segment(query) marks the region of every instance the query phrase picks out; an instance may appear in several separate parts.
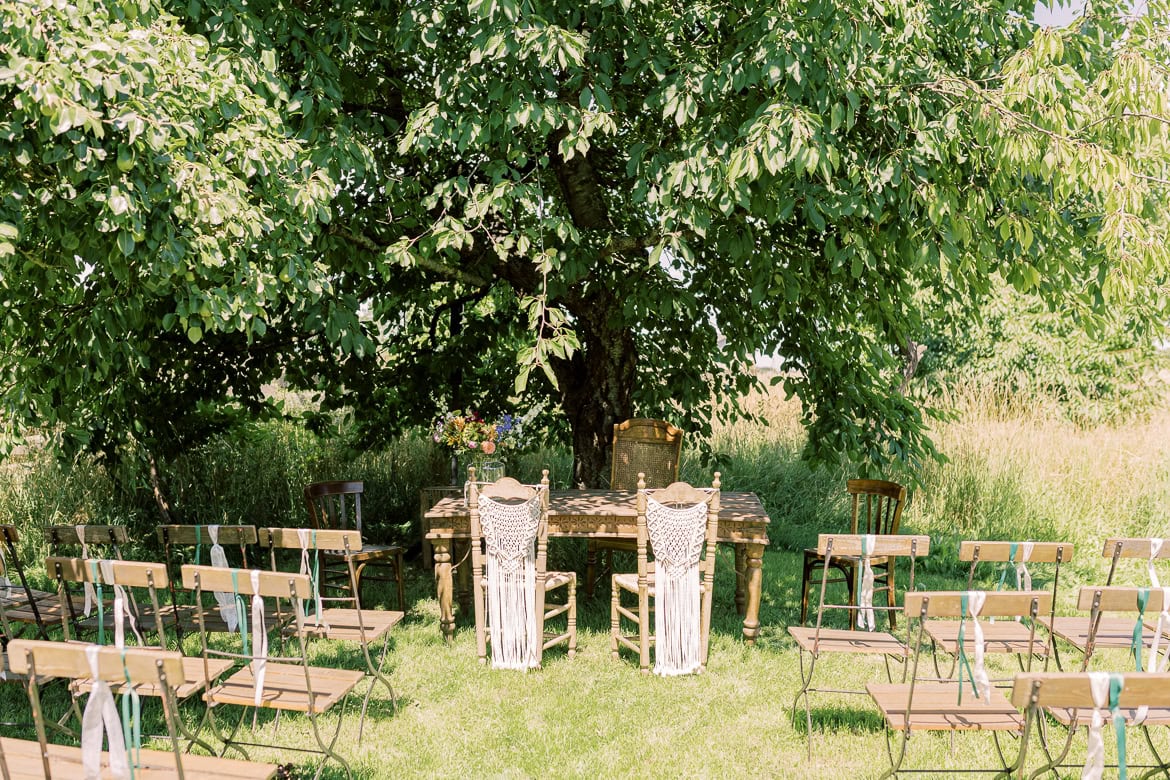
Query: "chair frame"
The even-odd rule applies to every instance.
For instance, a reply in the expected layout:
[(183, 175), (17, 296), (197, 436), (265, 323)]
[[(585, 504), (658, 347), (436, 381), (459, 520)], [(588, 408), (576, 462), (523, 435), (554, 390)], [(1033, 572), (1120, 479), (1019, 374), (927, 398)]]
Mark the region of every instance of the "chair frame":
[(23, 564), (16, 546), (20, 538), (19, 530), (13, 524), (0, 524), (0, 541), (6, 550), (3, 567), (4, 573), (13, 568), (16, 572), (23, 595), (7, 600), (4, 606), (4, 621), (8, 624), (4, 629), (4, 637), (15, 638), (15, 634), (11, 632), (11, 622), (35, 626), (37, 635), (42, 639), (48, 639), (46, 624), (47, 614), (42, 612), (46, 604), (50, 609), (57, 603), (55, 594), (44, 591), (34, 591), (29, 585)]
[[(998, 772), (998, 776), (1009, 776), (1019, 770), (1021, 757), (1010, 763), (998, 739), (1001, 731), (1024, 733), (1025, 720), (999, 689), (993, 686), (989, 693), (990, 705), (968, 705), (968, 710), (942, 709), (935, 696), (961, 690), (962, 681), (922, 679), (918, 674), (923, 648), (928, 644), (925, 628), (928, 618), (963, 617), (963, 595), (974, 592), (949, 591), (929, 592), (906, 592), (904, 610), (908, 624), (912, 616), (917, 618), (918, 631), (907, 681), (897, 685), (867, 684), (867, 691), (882, 712), (885, 725), (886, 745), (890, 766), (880, 778), (892, 777), (903, 771), (932, 772), (941, 770), (901, 770), (911, 735), (915, 731), (928, 731), (987, 730), (992, 732), (1002, 770), (977, 769), (965, 770), (946, 769), (946, 774)], [(982, 591), (986, 599), (978, 618), (1028, 616), (1034, 641), (1037, 614), (1051, 610), (1052, 594), (1046, 591)], [(901, 708), (901, 726), (894, 725), (893, 714), (881, 705), (883, 701), (889, 704), (895, 699)], [(915, 693), (929, 698), (926, 709), (915, 711)], [(896, 755), (891, 739), (893, 730), (902, 732)], [(914, 722), (916, 715), (940, 718), (934, 723), (921, 720)], [(975, 723), (980, 714), (995, 719)], [(1035, 653), (1028, 653), (1029, 664)]]
[[(638, 490), (639, 478), (644, 478), (648, 488), (664, 488), (678, 481), (681, 452), (684, 431), (665, 420), (645, 418), (633, 418), (615, 424), (611, 446), (610, 490)], [(587, 544), (586, 575), (586, 598), (592, 598), (596, 584), (607, 573), (613, 573), (613, 552), (636, 552), (636, 544), (630, 539), (590, 539)], [(657, 445), (671, 454), (666, 458), (666, 467), (661, 470), (647, 468), (647, 464), (631, 462), (630, 453), (622, 453), (622, 447), (639, 445)], [(598, 550), (605, 552), (606, 561), (599, 575), (596, 570)]]
[[(903, 662), (909, 655), (909, 625), (905, 642), (900, 642), (891, 632), (854, 632), (854, 616), (861, 608), (851, 596), (845, 604), (826, 603), (827, 587), (830, 581), (829, 572), (837, 555), (855, 557), (863, 554), (863, 536), (855, 534), (819, 534), (816, 550), (823, 567), (815, 626), (810, 630), (803, 626), (789, 626), (788, 631), (798, 645), (802, 686), (793, 700), (791, 714), (794, 726), (800, 701), (804, 702), (808, 756), (812, 757), (812, 722), (810, 693), (866, 694), (863, 690), (813, 687), (812, 682), (821, 653), (882, 655), (887, 679), (893, 679), (889, 662), (891, 657)], [(908, 591), (914, 588), (917, 560), (929, 554), (931, 537), (910, 535), (882, 535), (873, 537), (873, 549), (866, 554), (889, 559), (896, 557), (910, 557)], [(849, 616), (849, 629), (828, 629), (823, 626), (825, 610), (842, 610)], [(874, 612), (902, 609), (898, 605), (874, 605)], [(905, 681), (906, 669), (904, 665), (901, 680)], [(810, 657), (806, 665), (805, 653)]]
[[(907, 489), (899, 483), (881, 480), (852, 479), (847, 481), (846, 489), (851, 499), (850, 534), (895, 535), (899, 532), (901, 517), (908, 503)], [(875, 592), (883, 591), (887, 593), (888, 606), (895, 609), (885, 610), (890, 629), (895, 630), (897, 606), (895, 595), (894, 572), (892, 564), (878, 561), (871, 564), (873, 568), (882, 570), (880, 574), (875, 572)], [(800, 624), (806, 624), (809, 588), (817, 584), (810, 575), (824, 566), (816, 548), (807, 548), (804, 552), (802, 575)], [(841, 556), (831, 566), (842, 576), (828, 579), (831, 583), (844, 582), (847, 588), (850, 602), (854, 602), (858, 587), (859, 570), (856, 561)], [(865, 497), (865, 530), (861, 530), (861, 497)], [(829, 577), (828, 571), (824, 570), (821, 577)]]
[[(655, 584), (651, 582), (651, 551), (647, 518), (648, 496), (667, 504), (707, 504), (707, 513), (703, 556), (699, 564), (701, 581), (701, 658), (699, 672), (705, 671), (708, 662), (713, 595), (721, 488), (720, 473), (715, 471), (711, 490), (700, 489), (683, 482), (676, 482), (665, 488), (651, 489), (646, 487), (643, 475), (639, 474), (637, 501), (637, 586), (634, 592), (638, 599), (637, 612), (621, 604), (621, 594), (626, 588), (622, 583), (620, 574), (611, 574), (611, 655), (616, 660), (620, 658), (620, 648), (625, 647), (638, 653), (640, 670), (645, 676), (650, 674), (650, 647), (655, 641), (649, 623), (652, 610), (650, 601)], [(624, 633), (621, 626), (622, 617), (636, 624), (638, 632), (636, 637)]]
[[(196, 633), (200, 628), (195, 614), (196, 608), (203, 609), (202, 605), (183, 605), (180, 597), (181, 581), (181, 567), (178, 563), (175, 547), (195, 547), (195, 564), (200, 566), (202, 547), (212, 547), (208, 525), (194, 524), (190, 525), (163, 525), (158, 528), (158, 537), (163, 546), (164, 558), (168, 573), (168, 587), (176, 631), (181, 645), (185, 633)], [(258, 543), (257, 528), (253, 525), (219, 525), (218, 539), (221, 546), (238, 547), (240, 555), (240, 568), (247, 569), (249, 560), (248, 549)], [(209, 631), (227, 633), (226, 625), (222, 625), (216, 617)]]
[[(390, 695), (392, 707), (397, 709), (397, 697), (392, 685), (382, 670), (388, 655), (390, 630), (404, 619), (404, 613), (363, 609), (357, 597), (357, 580), (351, 552), (362, 547), (361, 534), (355, 531), (273, 528), (260, 528), (259, 533), (259, 545), (269, 550), (271, 571), (278, 572), (277, 550), (302, 550), (299, 532), (309, 531), (309, 549), (316, 553), (322, 551), (340, 551), (346, 562), (350, 579), (350, 596), (319, 597), (322, 603), (343, 602), (353, 604), (352, 610), (322, 610), (323, 625), (316, 625), (311, 628), (307, 637), (328, 640), (352, 640), (352, 626), (347, 624), (335, 634), (329, 620), (330, 613), (348, 620), (351, 616), (357, 628), (357, 640), (361, 646), (370, 684), (363, 698), (358, 739), (362, 738), (369, 703), (376, 683), (381, 683)], [(370, 644), (380, 636), (383, 640), (376, 664), (370, 653)], [(284, 633), (291, 631), (291, 624)]]
[[(281, 664), (298, 665), (304, 674), (304, 706), (272, 699), (263, 701), (262, 708), (299, 711), (308, 715), (318, 749), (294, 745), (279, 745), (281, 749), (322, 755), (323, 759), (314, 777), (319, 779), (329, 759), (337, 762), (349, 777), (353, 775), (348, 763), (335, 750), (349, 698), (348, 694), (365, 673), (353, 672), (359, 676), (338, 694), (341, 708), (333, 735), (327, 741), (322, 734), (316, 710), (318, 695), (313, 689), (313, 675), (318, 672), (338, 679), (342, 671), (310, 666), (307, 654), (307, 634), (301, 601), (313, 596), (309, 576), (280, 572), (258, 571), (259, 597), (276, 599), (278, 617), (282, 614), (279, 607), (282, 600), (292, 604), (296, 630), (294, 634), (299, 653), (295, 655), (266, 655), (266, 662), (271, 665)], [(232, 749), (249, 758), (241, 746), (274, 747), (269, 743), (255, 743), (236, 739), (248, 710), (252, 708), (254, 727), (258, 710), (250, 704), (240, 703), (237, 698), (225, 694), (221, 697), (219, 690), (247, 671), (244, 680), (252, 674), (248, 669), (255, 656), (211, 648), (208, 642), (208, 632), (204, 623), (204, 609), (196, 612), (200, 627), (201, 654), (206, 668), (212, 657), (229, 658), (245, 665), (230, 679), (205, 693), (203, 697), (208, 706), (208, 722), (217, 739), (224, 745), (223, 752)], [(241, 596), (254, 596), (250, 571), (203, 566), (183, 565), (182, 570), (183, 588), (194, 591), (197, 603), (203, 604), (203, 591), (232, 590)], [(221, 732), (215, 714), (215, 708), (228, 705), (241, 706), (241, 713), (230, 733)], [(285, 636), (282, 619), (266, 627), (271, 632), (275, 626), (282, 649)], [(324, 692), (325, 702), (322, 713), (330, 707), (329, 695)]]
[[(354, 508), (352, 520), (355, 530), (364, 537), (365, 532), (362, 526), (361, 501), (364, 490), (364, 482), (352, 480), (337, 480), (309, 483), (303, 490), (303, 498), (309, 513), (312, 527), (321, 530), (348, 530), (350, 518), (346, 496), (353, 496)], [(393, 580), (383, 577), (371, 576), (374, 581), (392, 581), (396, 583), (399, 611), (406, 611), (404, 549), (397, 545), (363, 545), (371, 549), (359, 549), (350, 553), (350, 557), (368, 559), (359, 561), (356, 567), (356, 580), (359, 591), (357, 595), (360, 604), (360, 586), (366, 566), (394, 569)], [(328, 556), (333, 560), (326, 565), (326, 572), (322, 576), (322, 583), (343, 590), (351, 586), (346, 564), (337, 556)]]
[[(576, 572), (551, 572), (547, 570), (548, 537), (547, 520), (549, 489), (549, 470), (543, 469), (540, 485), (524, 485), (509, 477), (505, 477), (494, 483), (478, 483), (475, 478), (475, 467), (469, 470), (469, 516), (472, 575), (473, 607), (475, 621), (477, 658), (482, 665), (487, 663), (487, 645), (490, 639), (486, 599), (485, 542), (479, 506), (480, 496), (498, 499), (534, 500), (539, 494), (542, 514), (534, 542), (536, 549), (535, 608), (538, 618), (542, 660), (544, 651), (562, 642), (566, 642), (568, 659), (575, 658), (577, 642)], [(567, 625), (563, 633), (545, 631), (546, 621), (566, 613)], [(565, 603), (547, 604), (546, 591), (566, 587), (566, 599)], [(565, 582), (549, 587), (548, 580), (563, 577)]]

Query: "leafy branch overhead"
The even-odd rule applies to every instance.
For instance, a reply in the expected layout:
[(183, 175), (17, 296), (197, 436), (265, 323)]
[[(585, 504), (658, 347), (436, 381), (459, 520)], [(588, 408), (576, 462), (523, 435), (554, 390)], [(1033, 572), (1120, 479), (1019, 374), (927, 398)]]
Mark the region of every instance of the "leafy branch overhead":
[(1164, 323), (1170, 138), (1166, 4), (1154, 2), (1136, 18), (1127, 3), (1099, 4), (1066, 29), (1037, 28), (1029, 8), (935, 2), (663, 3), (436, 2), (420, 6), (364, 0), (140, 2), (58, 4), (2, 2), (0, 97), (11, 110), (0, 137), (7, 195), (0, 206), (0, 259), (10, 318), (30, 327), (4, 330), (5, 412), (26, 423), (62, 421), (77, 432), (166, 425), (143, 417), (144, 402), (193, 411), (200, 399), (260, 403), (260, 383), (278, 376), (320, 393), (325, 409), (350, 406), (371, 437), (432, 418), (439, 407), (501, 411), (513, 393), (550, 396), (565, 411), (576, 456), (574, 482), (599, 483), (612, 422), (633, 415), (666, 416), (702, 438), (714, 416), (736, 414), (756, 354), (780, 355), (785, 388), (803, 401), (810, 458), (884, 464), (932, 457), (927, 405), (900, 391), (911, 346), (974, 317), (1001, 280), (1096, 327), (1117, 311), (1140, 328)]

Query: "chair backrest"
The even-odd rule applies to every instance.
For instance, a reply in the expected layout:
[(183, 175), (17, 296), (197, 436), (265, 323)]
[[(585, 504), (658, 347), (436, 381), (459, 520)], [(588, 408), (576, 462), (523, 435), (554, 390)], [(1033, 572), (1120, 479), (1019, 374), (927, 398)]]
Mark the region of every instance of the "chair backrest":
[(905, 615), (920, 618), (965, 617), (964, 606), (965, 600), (969, 605), (971, 592), (983, 594), (984, 602), (979, 612), (979, 617), (1035, 617), (1039, 614), (1051, 610), (1052, 594), (1047, 591), (916, 591), (905, 593)]
[[(539, 486), (525, 485), (510, 477), (505, 477), (494, 483), (484, 484), (473, 481), (469, 484), (469, 514), (473, 559), (477, 552), (482, 555), (482, 545), (516, 548), (543, 541), (545, 545), (545, 559), (547, 555), (547, 527), (546, 514), (548, 506), (548, 469), (542, 472), (542, 481)], [(540, 519), (534, 526), (524, 528), (506, 527), (488, 518), (486, 524), (484, 513), (486, 505), (483, 499), (506, 506), (527, 505), (540, 514)], [(544, 572), (546, 560), (537, 560), (537, 572)]]
[(65, 555), (69, 552), (65, 548), (80, 548), (81, 558), (92, 559), (123, 559), (121, 547), (128, 542), (128, 532), (124, 526), (83, 524), (79, 525), (50, 525), (43, 530), (51, 555)]
[[(826, 610), (843, 611), (850, 615), (849, 623), (855, 622), (854, 613), (861, 614), (862, 604), (836, 604), (826, 603), (831, 568), (835, 558), (842, 557), (853, 559), (865, 557), (879, 557), (883, 558), (908, 557), (910, 561), (906, 591), (913, 590), (915, 582), (917, 558), (930, 554), (930, 537), (923, 535), (900, 535), (818, 534), (817, 553), (824, 562), (814, 632), (814, 647), (818, 648)], [(902, 610), (900, 606), (876, 604), (863, 606), (868, 611), (889, 613)]]
[[(1093, 709), (1096, 705), (1093, 698), (1089, 673), (1081, 672), (1060, 673), (1022, 673), (1015, 676), (1011, 698), (1013, 705), (1019, 708), (1034, 707)], [(1121, 708), (1132, 709), (1143, 706), (1156, 707), (1170, 707), (1170, 673), (1135, 673), (1118, 674), (1122, 682), (1118, 703)]]
[(907, 495), (906, 488), (898, 483), (880, 480), (853, 479), (847, 481), (847, 492), (851, 498), (851, 534), (897, 534), (902, 513), (905, 507)]
[(1106, 585), (1112, 585), (1118, 564), (1121, 559), (1142, 559), (1148, 561), (1151, 569), (1155, 560), (1162, 560), (1170, 558), (1170, 539), (1150, 538), (1137, 538), (1113, 537), (1105, 540), (1101, 556), (1111, 559)]
[[(661, 541), (656, 551), (653, 542), (656, 537), (664, 541), (667, 535), (689, 537), (684, 541), (687, 547), (700, 540), (706, 544), (696, 545), (704, 572), (710, 570), (713, 574), (715, 541), (718, 530), (718, 517), (720, 505), (720, 472), (715, 472), (711, 489), (700, 489), (683, 482), (675, 482), (664, 488), (650, 489), (644, 483), (643, 474), (639, 474), (637, 507), (639, 572), (644, 574), (651, 559), (656, 560), (667, 555), (678, 557), (679, 551), (668, 553)], [(695, 528), (683, 529), (676, 526), (671, 527), (655, 528), (655, 519), (650, 507), (652, 501), (673, 508), (705, 507), (705, 512), (695, 514)], [(684, 561), (676, 560), (672, 563), (682, 565)]]
[(303, 489), (303, 496), (314, 528), (348, 530), (352, 525), (360, 534), (363, 530), (361, 508), (364, 486), (361, 481), (326, 481), (309, 484)]
[[(203, 547), (211, 548), (216, 542), (226, 548), (238, 548), (239, 554), (238, 566), (245, 568), (249, 565), (248, 548), (257, 543), (257, 531), (254, 525), (172, 525), (161, 525), (158, 529), (158, 537), (164, 548), (164, 560), (170, 573), (169, 582), (171, 601), (177, 611), (179, 603), (178, 592), (181, 583), (180, 566), (190, 561), (178, 559), (177, 547), (194, 547), (194, 564), (199, 565), (204, 561)], [(176, 620), (181, 642), (183, 628), (182, 622)]]
[(610, 488), (614, 490), (625, 490), (632, 491), (638, 488), (640, 473), (648, 488), (664, 488), (677, 481), (678, 477), (683, 431), (666, 421), (638, 418), (614, 424)]

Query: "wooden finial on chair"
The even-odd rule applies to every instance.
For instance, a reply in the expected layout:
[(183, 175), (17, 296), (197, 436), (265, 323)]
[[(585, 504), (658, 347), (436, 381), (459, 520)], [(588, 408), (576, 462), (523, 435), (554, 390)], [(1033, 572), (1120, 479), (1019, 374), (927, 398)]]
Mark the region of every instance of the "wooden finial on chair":
[(474, 484), (476, 481), (476, 470), (475, 466), (468, 466), (468, 481)]
[(638, 472), (637, 490), (641, 491), (646, 489), (645, 476), (644, 472)]
[(718, 472), (714, 472), (714, 477), (712, 487), (717, 490), (721, 488), (721, 473), (717, 471)]
[(550, 486), (549, 473), (549, 469), (543, 469), (542, 472), (541, 484), (547, 488)]

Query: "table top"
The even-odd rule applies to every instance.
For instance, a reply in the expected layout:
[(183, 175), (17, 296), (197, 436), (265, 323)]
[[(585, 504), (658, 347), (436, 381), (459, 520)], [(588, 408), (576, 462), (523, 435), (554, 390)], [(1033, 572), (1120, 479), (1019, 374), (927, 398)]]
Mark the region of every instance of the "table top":
[[(549, 504), (550, 535), (574, 535), (631, 537), (636, 534), (636, 491), (588, 490), (550, 491)], [(766, 528), (770, 519), (759, 498), (753, 493), (721, 492), (720, 497), (720, 540), (725, 541), (750, 541), (767, 544)], [(447, 496), (424, 514), (425, 534), (429, 539), (466, 535), (469, 512), (462, 496), (457, 497)]]

